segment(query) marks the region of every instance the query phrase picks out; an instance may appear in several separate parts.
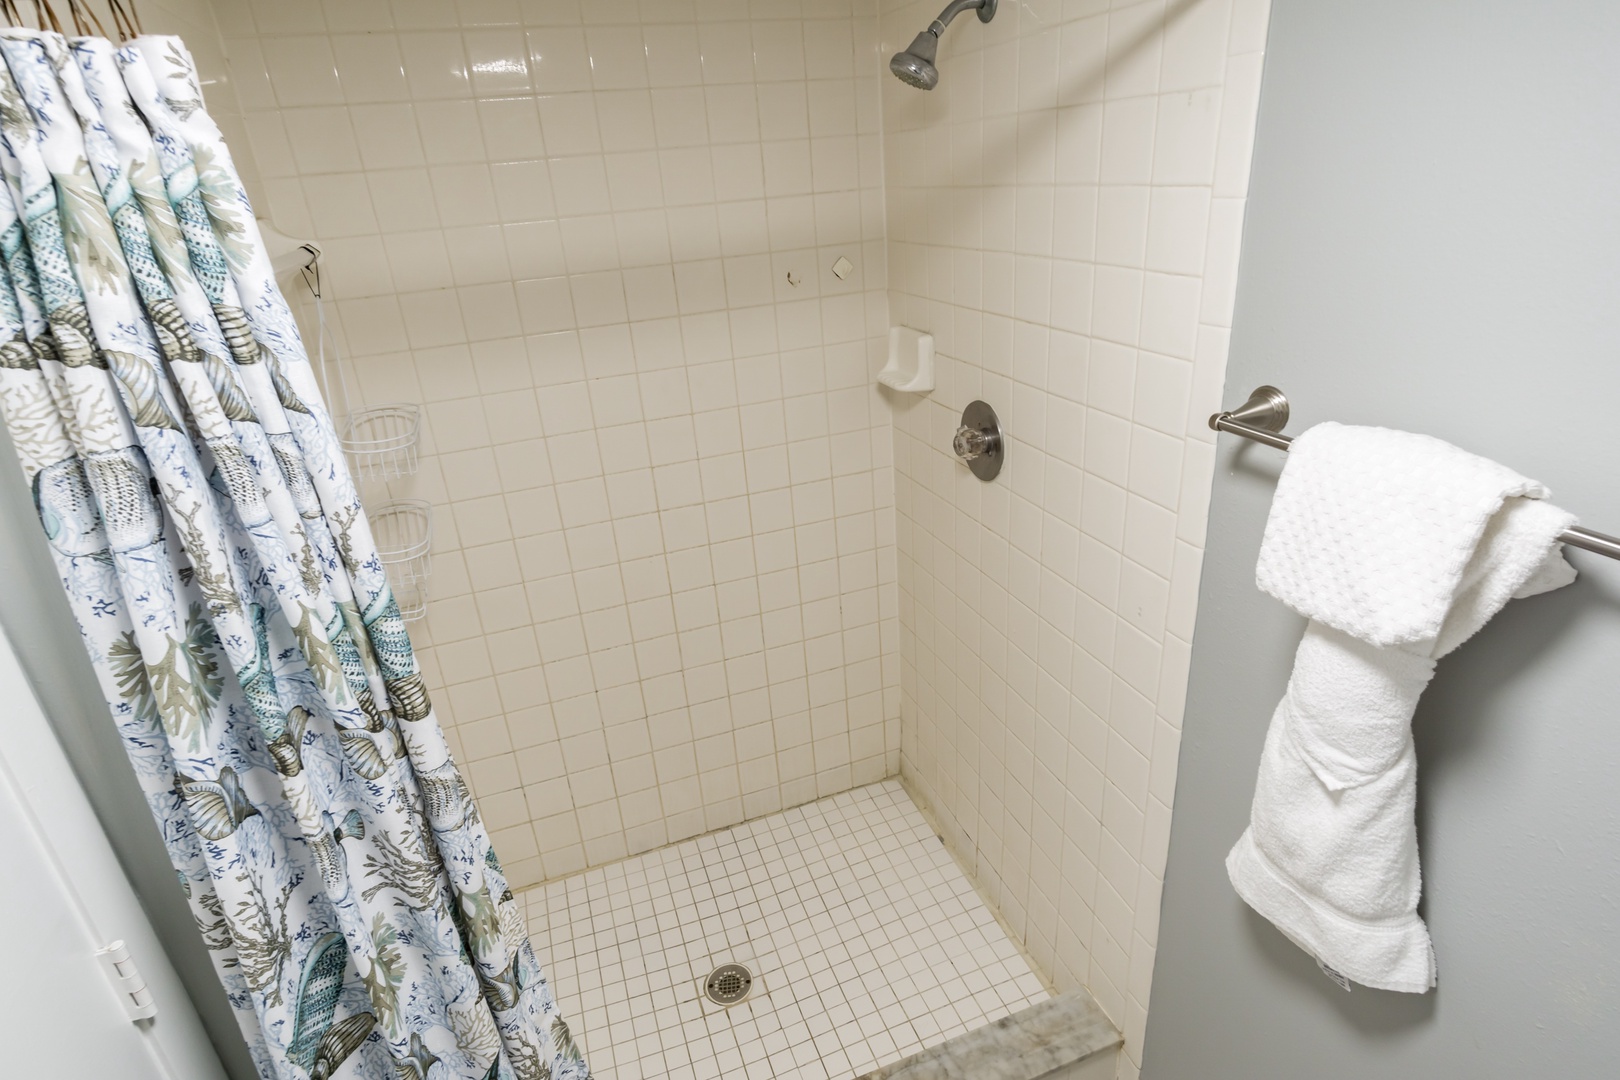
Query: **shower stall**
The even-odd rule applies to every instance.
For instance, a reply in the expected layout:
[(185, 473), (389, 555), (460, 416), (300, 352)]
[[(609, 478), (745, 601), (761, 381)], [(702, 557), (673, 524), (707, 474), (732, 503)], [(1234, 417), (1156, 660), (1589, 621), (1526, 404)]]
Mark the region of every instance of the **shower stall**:
[[(146, 30), (186, 36), (260, 219), (293, 252), (281, 284), (333, 388), (418, 420), (410, 468), (377, 469), (361, 484), (366, 503), (431, 515), (431, 568), (411, 635), (451, 744), (581, 1048), (597, 1077), (854, 1078), (987, 1035), (994, 1021), (1052, 1008), (1091, 1034), (1054, 1075), (1135, 1077), (1147, 1010), (1213, 455), (1206, 417), (1220, 400), (1269, 3), (1265, 0), (954, 0), (599, 0), (144, 0)], [(895, 392), (874, 382), (897, 326), (933, 335), (938, 379), (932, 392)], [(1007, 466), (982, 482), (951, 451), (964, 407), (978, 400), (1000, 416)], [(24, 599), (6, 598), (0, 616), (14, 631)]]

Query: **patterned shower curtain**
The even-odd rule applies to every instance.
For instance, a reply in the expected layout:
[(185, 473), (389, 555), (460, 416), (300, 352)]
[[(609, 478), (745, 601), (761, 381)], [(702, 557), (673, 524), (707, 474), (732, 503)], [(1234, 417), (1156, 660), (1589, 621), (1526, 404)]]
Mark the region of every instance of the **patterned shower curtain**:
[(266, 1080), (539, 1080), (589, 1078), (529, 944), (523, 919), (437, 722), (340, 446), (228, 150), (205, 109), (192, 58), (178, 38), (147, 36), (127, 44), (0, 29), (0, 405), (88, 654), (259, 1071)]

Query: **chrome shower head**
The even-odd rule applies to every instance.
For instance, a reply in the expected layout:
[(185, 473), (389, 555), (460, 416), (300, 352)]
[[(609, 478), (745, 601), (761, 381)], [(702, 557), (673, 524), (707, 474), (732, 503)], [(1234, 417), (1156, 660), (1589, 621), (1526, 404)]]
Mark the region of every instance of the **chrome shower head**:
[(996, 13), (998, 0), (953, 0), (939, 16), (924, 32), (918, 34), (908, 49), (895, 55), (890, 62), (890, 69), (900, 80), (913, 87), (924, 90), (931, 90), (939, 83), (939, 74), (936, 64), (938, 42), (945, 29), (958, 14), (966, 10), (975, 9), (981, 22), (989, 23)]
[(935, 62), (937, 51), (938, 38), (930, 29), (918, 34), (908, 49), (895, 55), (890, 61), (890, 69), (900, 80), (913, 87), (931, 91), (939, 82), (939, 74)]

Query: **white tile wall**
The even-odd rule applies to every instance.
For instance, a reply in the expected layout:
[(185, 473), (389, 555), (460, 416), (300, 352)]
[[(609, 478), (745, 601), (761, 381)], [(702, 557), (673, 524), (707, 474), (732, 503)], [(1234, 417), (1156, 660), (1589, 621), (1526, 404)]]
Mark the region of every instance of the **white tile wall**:
[[(623, 1080), (850, 1080), (1049, 998), (1047, 990), (897, 780), (889, 780), (550, 884), (526, 894), (533, 940), (595, 1075)], [(747, 1000), (727, 1008), (706, 1001), (700, 983), (716, 966), (744, 962), (757, 979)]]
[[(941, 86), (931, 94), (883, 84), (891, 307), (896, 320), (936, 334), (940, 387), (931, 397), (897, 402), (895, 422), (902, 671), (902, 768), (1031, 955), (1062, 989), (1086, 984), (1127, 1035), (1121, 1075), (1136, 1075), (1147, 1007), (1213, 455), (1206, 421), (1221, 393), (1269, 0), (1030, 0), (1005, 4), (988, 27), (964, 16), (941, 43)], [(962, 406), (980, 396), (997, 408), (1011, 440), (1005, 472), (991, 485), (978, 483), (948, 452)], [(902, 48), (937, 12), (935, 0), (882, 0), (884, 49)]]
[[(260, 175), (257, 206), (283, 232), (321, 242), (331, 322), (368, 403), (406, 400), (424, 405), (427, 431), (420, 474), (366, 495), (427, 498), (437, 509), (431, 608), (414, 633), (452, 739), (516, 885), (569, 873), (891, 775), (898, 770), (898, 618), (894, 563), (890, 419), (870, 384), (887, 319), (875, 8), (839, 0), (214, 0)], [(858, 267), (847, 282), (829, 273), (839, 254)]]

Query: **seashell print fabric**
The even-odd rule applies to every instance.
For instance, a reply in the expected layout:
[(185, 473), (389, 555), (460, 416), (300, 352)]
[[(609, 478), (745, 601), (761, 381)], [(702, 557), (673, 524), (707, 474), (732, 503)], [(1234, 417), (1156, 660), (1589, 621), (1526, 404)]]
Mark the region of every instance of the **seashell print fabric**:
[(468, 790), (451, 759), (339, 443), (228, 150), (204, 106), (193, 60), (178, 38), (147, 35), (127, 44), (24, 30), (0, 31), (0, 408), (87, 650), (188, 902), (264, 1080), (589, 1080)]

